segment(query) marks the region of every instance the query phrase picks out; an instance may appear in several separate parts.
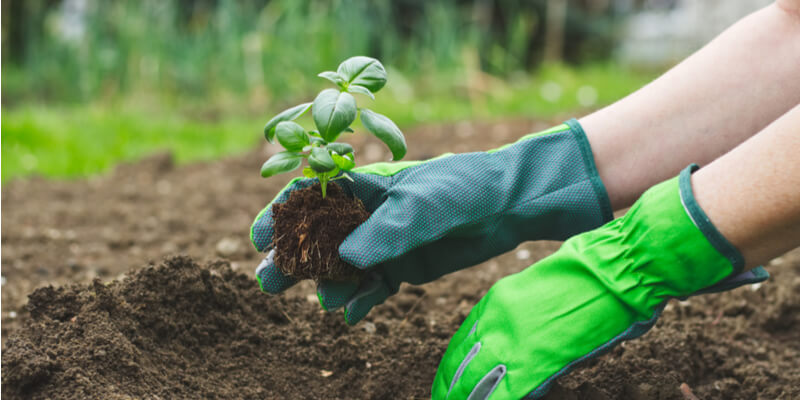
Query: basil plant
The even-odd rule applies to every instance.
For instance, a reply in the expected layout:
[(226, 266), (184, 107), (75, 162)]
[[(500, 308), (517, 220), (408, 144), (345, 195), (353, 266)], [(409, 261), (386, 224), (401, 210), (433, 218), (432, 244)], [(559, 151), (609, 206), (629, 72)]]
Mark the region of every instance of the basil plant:
[[(308, 163), (301, 173), (308, 178), (318, 178), (324, 199), (328, 182), (339, 179), (351, 179), (347, 172), (355, 167), (352, 145), (337, 140), (343, 132), (353, 132), (350, 126), (359, 116), (363, 126), (388, 146), (395, 160), (399, 160), (406, 154), (407, 148), (405, 139), (399, 128), (387, 117), (364, 107), (358, 108), (354, 93), (374, 99), (374, 94), (384, 87), (387, 80), (386, 69), (377, 59), (357, 55), (342, 62), (336, 72), (326, 71), (317, 75), (334, 83), (337, 87), (322, 90), (312, 102), (301, 104), (283, 111), (271, 119), (264, 128), (265, 137), (271, 144), (275, 139), (285, 150), (274, 155), (265, 162), (261, 169), (261, 176), (266, 177), (292, 171), (300, 167), (304, 158)], [(316, 130), (307, 130), (293, 120), (307, 113), (310, 108)]]

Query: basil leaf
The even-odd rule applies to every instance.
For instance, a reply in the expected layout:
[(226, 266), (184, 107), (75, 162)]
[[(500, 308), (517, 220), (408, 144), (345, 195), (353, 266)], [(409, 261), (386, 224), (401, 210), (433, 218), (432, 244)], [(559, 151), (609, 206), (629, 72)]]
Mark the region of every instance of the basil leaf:
[(312, 136), (309, 138), (311, 143), (317, 143), (321, 145), (324, 145), (328, 143), (323, 139), (319, 137)]
[(334, 152), (331, 156), (336, 166), (343, 170), (347, 171), (355, 167), (355, 163), (351, 159), (347, 158), (335, 153)]
[(341, 87), (344, 83), (345, 81), (338, 73), (331, 71), (325, 71), (317, 75), (320, 77), (327, 79), (337, 85)]
[(315, 172), (320, 173), (325, 173), (331, 171), (336, 168), (336, 164), (327, 149), (316, 147), (312, 149), (311, 154), (308, 159), (309, 165)]
[(339, 134), (355, 120), (357, 112), (356, 104), (355, 100), (351, 94), (333, 89), (324, 89), (316, 98), (313, 103), (312, 116), (322, 138), (329, 142), (334, 141)]
[(385, 143), (392, 152), (394, 160), (399, 160), (403, 158), (407, 151), (407, 147), (405, 139), (399, 128), (387, 117), (367, 109), (363, 108), (360, 115), (361, 120), (365, 127), (379, 139)]
[(317, 175), (312, 168), (308, 167), (305, 167), (302, 171), (303, 175), (308, 178), (313, 178), (317, 177)]
[(344, 155), (349, 153), (353, 153), (354, 151), (353, 147), (349, 144), (345, 143), (329, 143), (326, 147), (330, 150), (334, 151), (340, 155)]
[(292, 171), (300, 166), (303, 158), (301, 155), (289, 151), (285, 151), (276, 154), (271, 157), (262, 165), (261, 172), (262, 177), (267, 178), (282, 173)]
[(353, 178), (348, 174), (345, 172), (342, 173), (342, 178), (344, 178), (350, 181), (351, 182), (355, 182)]
[(375, 98), (372, 92), (368, 89), (362, 86), (358, 85), (350, 85), (347, 90), (352, 93), (357, 93), (364, 94), (368, 96), (372, 99), (374, 100)]
[(304, 103), (283, 111), (268, 121), (264, 128), (264, 133), (267, 140), (272, 144), (276, 125), (283, 121), (291, 121), (301, 116), (310, 108), (312, 103)]
[(303, 148), (310, 143), (309, 138), (302, 126), (292, 121), (282, 121), (275, 127), (275, 134), (279, 143), (287, 150), (295, 152), (303, 151)]
[(373, 93), (377, 92), (385, 85), (387, 78), (386, 70), (382, 64), (374, 58), (362, 56), (356, 56), (343, 61), (339, 66), (337, 70), (338, 75), (344, 79), (350, 85), (359, 85), (368, 89)]

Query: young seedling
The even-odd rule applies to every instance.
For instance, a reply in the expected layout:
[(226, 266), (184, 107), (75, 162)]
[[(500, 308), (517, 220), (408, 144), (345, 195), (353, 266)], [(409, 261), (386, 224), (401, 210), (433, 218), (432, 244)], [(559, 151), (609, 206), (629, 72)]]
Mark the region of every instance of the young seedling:
[[(387, 117), (365, 108), (358, 108), (353, 94), (364, 95), (374, 100), (374, 96), (387, 82), (386, 70), (377, 59), (357, 55), (342, 62), (336, 72), (326, 71), (317, 75), (337, 85), (336, 89), (329, 88), (321, 91), (312, 102), (301, 104), (283, 111), (269, 121), (264, 128), (265, 137), (271, 144), (275, 138), (285, 150), (274, 155), (265, 162), (261, 169), (261, 175), (266, 178), (282, 173), (293, 171), (301, 166), (303, 158), (309, 163), (302, 172), (305, 177), (319, 179), (323, 199), (326, 195), (328, 182), (340, 179), (353, 179), (346, 173), (355, 167), (354, 150), (350, 144), (336, 141), (343, 132), (353, 132), (350, 126), (359, 115), (363, 126), (389, 147), (395, 160), (402, 159), (407, 150), (405, 138), (399, 128)], [(294, 121), (310, 109), (317, 130), (307, 130)]]

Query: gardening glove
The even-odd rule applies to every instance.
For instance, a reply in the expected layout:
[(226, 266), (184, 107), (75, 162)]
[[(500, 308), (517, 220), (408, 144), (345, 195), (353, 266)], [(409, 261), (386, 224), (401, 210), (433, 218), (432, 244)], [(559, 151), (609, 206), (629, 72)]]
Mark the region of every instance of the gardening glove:
[(567, 373), (581, 362), (601, 355), (623, 340), (637, 338), (653, 326), (668, 300), (705, 292), (727, 290), (741, 285), (765, 280), (768, 276), (761, 266), (741, 275), (744, 261), (738, 250), (719, 233), (694, 199), (690, 178), (695, 166), (690, 166), (675, 178), (654, 186), (643, 195), (625, 216), (595, 230), (572, 237), (555, 253), (521, 272), (498, 281), (474, 308), (452, 339), (437, 371), (432, 390), (434, 399), (535, 399), (543, 396), (557, 377)]
[[(329, 310), (344, 306), (346, 322), (353, 324), (362, 319), (372, 307), (396, 292), (402, 282), (422, 284), (454, 271), (474, 265), (512, 249), (525, 240), (563, 240), (575, 234), (598, 227), (613, 217), (607, 194), (597, 172), (587, 137), (576, 120), (571, 120), (562, 125), (524, 137), (515, 143), (490, 151), (441, 156), (424, 162), (377, 163), (354, 169), (350, 174), (354, 182), (336, 181), (350, 194), (358, 197), (373, 215), (349, 235), (338, 249), (342, 260), (368, 272), (360, 282), (320, 282), (317, 293), (323, 307)], [(258, 250), (263, 251), (271, 245), (273, 231), (270, 205), (287, 201), (290, 192), (314, 184), (315, 179), (294, 179), (257, 217), (251, 229), (251, 239)], [(280, 292), (296, 282), (277, 269), (268, 256), (256, 270), (261, 289), (270, 293)]]

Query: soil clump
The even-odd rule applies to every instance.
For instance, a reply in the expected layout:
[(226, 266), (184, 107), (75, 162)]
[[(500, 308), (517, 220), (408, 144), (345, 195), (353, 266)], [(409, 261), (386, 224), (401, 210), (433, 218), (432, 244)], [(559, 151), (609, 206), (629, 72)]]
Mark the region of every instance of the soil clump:
[(323, 199), (319, 182), (304, 189), (293, 191), (286, 202), (272, 205), (274, 225), (273, 247), (275, 251), (274, 264), (287, 275), (299, 280), (310, 279), (318, 282), (322, 280), (343, 281), (358, 280), (364, 272), (339, 258), (338, 247), (353, 230), (369, 218), (370, 214), (359, 199), (348, 196), (334, 181), (327, 186), (327, 195)]
[(385, 323), (371, 323), (375, 331), (347, 327), (340, 315), (320, 313), (316, 304), (259, 293), (250, 277), (234, 272), (225, 261), (200, 266), (187, 257), (173, 257), (158, 266), (147, 266), (124, 279), (106, 285), (97, 280), (87, 286), (45, 287), (32, 292), (28, 305), (30, 320), (20, 333), (9, 340), (3, 352), (2, 395), (7, 398), (50, 399), (92, 398), (360, 398), (423, 397), (430, 382), (447, 340), (446, 335), (434, 332), (429, 326), (412, 324), (390, 333)]

